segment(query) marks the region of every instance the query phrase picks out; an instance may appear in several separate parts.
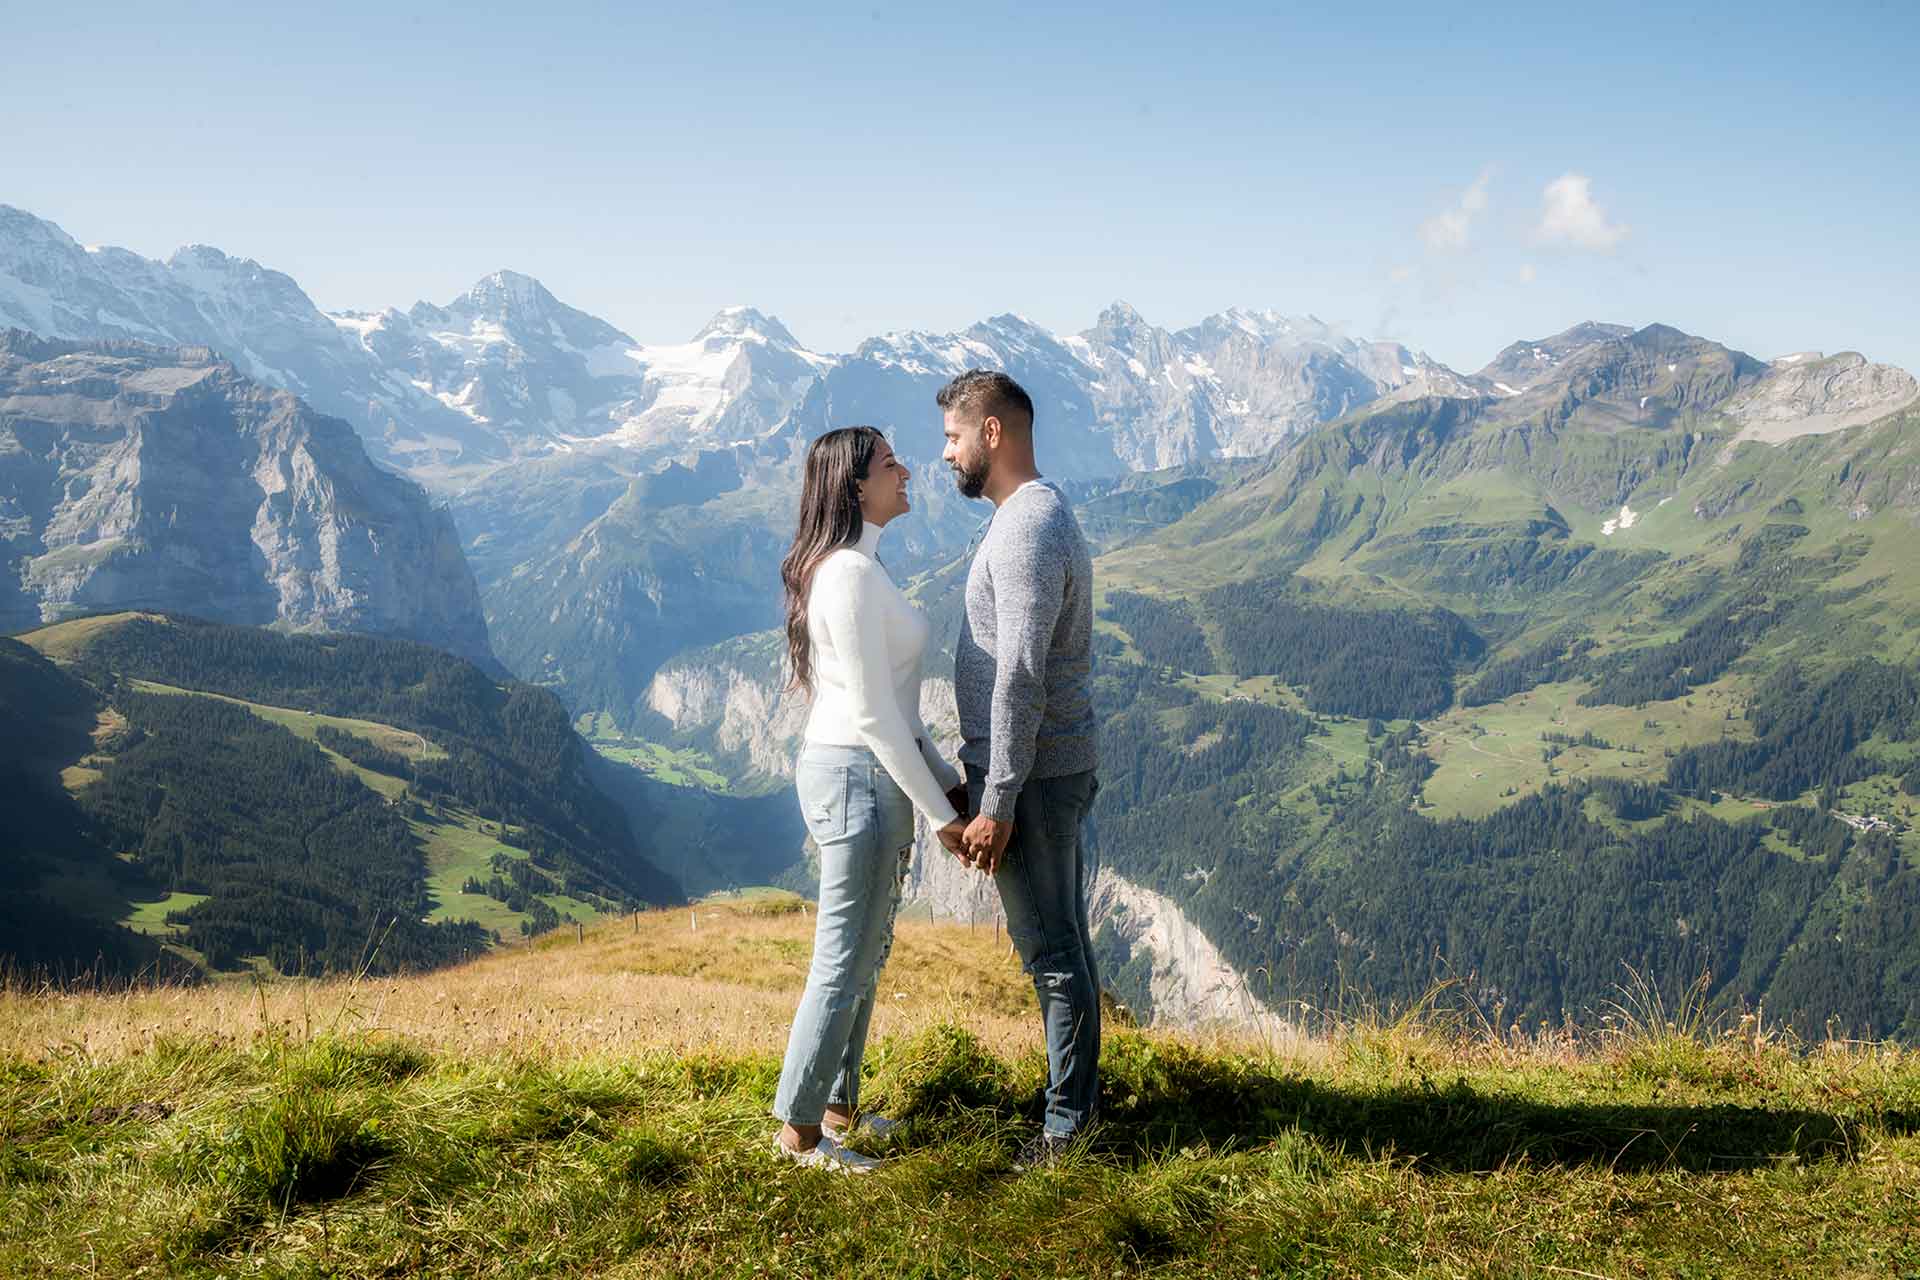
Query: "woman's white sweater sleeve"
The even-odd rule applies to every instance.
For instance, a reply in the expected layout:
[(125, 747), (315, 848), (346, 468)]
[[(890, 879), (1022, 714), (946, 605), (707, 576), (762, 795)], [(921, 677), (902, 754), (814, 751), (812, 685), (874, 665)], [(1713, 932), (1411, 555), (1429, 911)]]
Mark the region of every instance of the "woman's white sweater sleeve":
[(884, 626), (878, 625), (883, 602), (876, 592), (891, 585), (877, 580), (884, 570), (872, 563), (849, 559), (823, 565), (814, 585), (818, 616), (843, 667), (850, 700), (851, 725), (912, 803), (938, 827), (951, 822), (957, 815), (916, 744), (912, 726), (918, 723), (917, 709), (911, 721), (900, 706), (893, 684)]
[(921, 753), (936, 781), (945, 789), (949, 791), (963, 784), (964, 777), (955, 766), (941, 755), (917, 708), (912, 717), (913, 730), (920, 745)]

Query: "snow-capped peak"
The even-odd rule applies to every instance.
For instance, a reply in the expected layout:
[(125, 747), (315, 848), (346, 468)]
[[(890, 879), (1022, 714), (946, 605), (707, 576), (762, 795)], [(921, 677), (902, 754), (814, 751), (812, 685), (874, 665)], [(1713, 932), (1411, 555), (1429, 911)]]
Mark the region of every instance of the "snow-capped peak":
[(16, 260), (33, 251), (50, 250), (56, 252), (84, 251), (66, 232), (56, 225), (12, 205), (0, 204), (0, 262)]
[(537, 279), (518, 272), (503, 269), (485, 276), (467, 291), (463, 299), (477, 309), (492, 313), (502, 310), (544, 310), (556, 301), (553, 296)]
[(777, 318), (769, 316), (750, 306), (734, 305), (721, 309), (694, 336), (694, 342), (707, 342), (716, 338), (763, 343), (769, 342), (799, 349), (800, 343)]

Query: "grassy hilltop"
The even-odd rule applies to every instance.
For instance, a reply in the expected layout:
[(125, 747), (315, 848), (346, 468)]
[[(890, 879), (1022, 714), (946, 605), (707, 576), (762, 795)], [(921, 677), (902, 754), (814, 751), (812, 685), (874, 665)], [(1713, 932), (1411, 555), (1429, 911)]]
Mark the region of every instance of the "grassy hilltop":
[(578, 941), (570, 929), (431, 974), (84, 994), (0, 993), (0, 1275), (745, 1275), (1884, 1276), (1920, 1269), (1920, 1057), (1866, 1044), (1787, 1045), (1754, 1019), (1714, 1028), (1630, 995), (1599, 1029), (1493, 1027), (1430, 1005), (1414, 1017), (1353, 1019), (1286, 1043), (1183, 1039), (1116, 1028), (1107, 1040), (1105, 1124), (1060, 1168), (1021, 1175), (1007, 1167), (1043, 1071), (1030, 988), (992, 932), (906, 920), (882, 983), (865, 1100), (910, 1122), (888, 1168), (870, 1179), (840, 1179), (776, 1164), (766, 1151), (778, 1055), (807, 959), (812, 922), (796, 900), (770, 896), (600, 923)]

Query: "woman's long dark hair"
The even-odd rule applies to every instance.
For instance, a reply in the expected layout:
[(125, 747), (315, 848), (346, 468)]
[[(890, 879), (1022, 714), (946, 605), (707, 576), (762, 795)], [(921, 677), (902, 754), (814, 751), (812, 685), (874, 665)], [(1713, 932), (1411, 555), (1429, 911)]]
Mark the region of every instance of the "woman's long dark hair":
[(830, 431), (814, 440), (807, 453), (796, 534), (780, 569), (785, 591), (787, 647), (792, 676), (789, 688), (813, 691), (811, 648), (807, 625), (807, 607), (813, 578), (818, 565), (835, 549), (857, 545), (865, 528), (858, 490), (884, 434), (871, 426), (853, 426)]

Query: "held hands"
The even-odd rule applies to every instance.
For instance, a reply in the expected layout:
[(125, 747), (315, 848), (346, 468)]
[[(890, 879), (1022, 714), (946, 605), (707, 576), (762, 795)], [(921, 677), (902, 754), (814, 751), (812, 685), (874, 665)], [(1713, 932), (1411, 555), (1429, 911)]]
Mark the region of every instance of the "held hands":
[(963, 864), (992, 875), (1000, 865), (1014, 829), (1013, 824), (981, 815), (969, 820), (969, 796), (963, 783), (949, 790), (946, 797), (960, 816), (937, 830), (935, 834), (940, 843)]
[(964, 817), (957, 817), (936, 831), (936, 837), (944, 848), (965, 865), (972, 866), (972, 857), (964, 842), (966, 823)]
[(997, 871), (1014, 830), (1014, 825), (982, 814), (974, 817), (967, 826), (961, 838), (968, 855), (962, 859), (991, 876)]
[(969, 810), (967, 788), (963, 782), (946, 791), (946, 798), (959, 816), (936, 831), (936, 837), (943, 846), (964, 865), (972, 866), (972, 858), (964, 843), (963, 837)]

